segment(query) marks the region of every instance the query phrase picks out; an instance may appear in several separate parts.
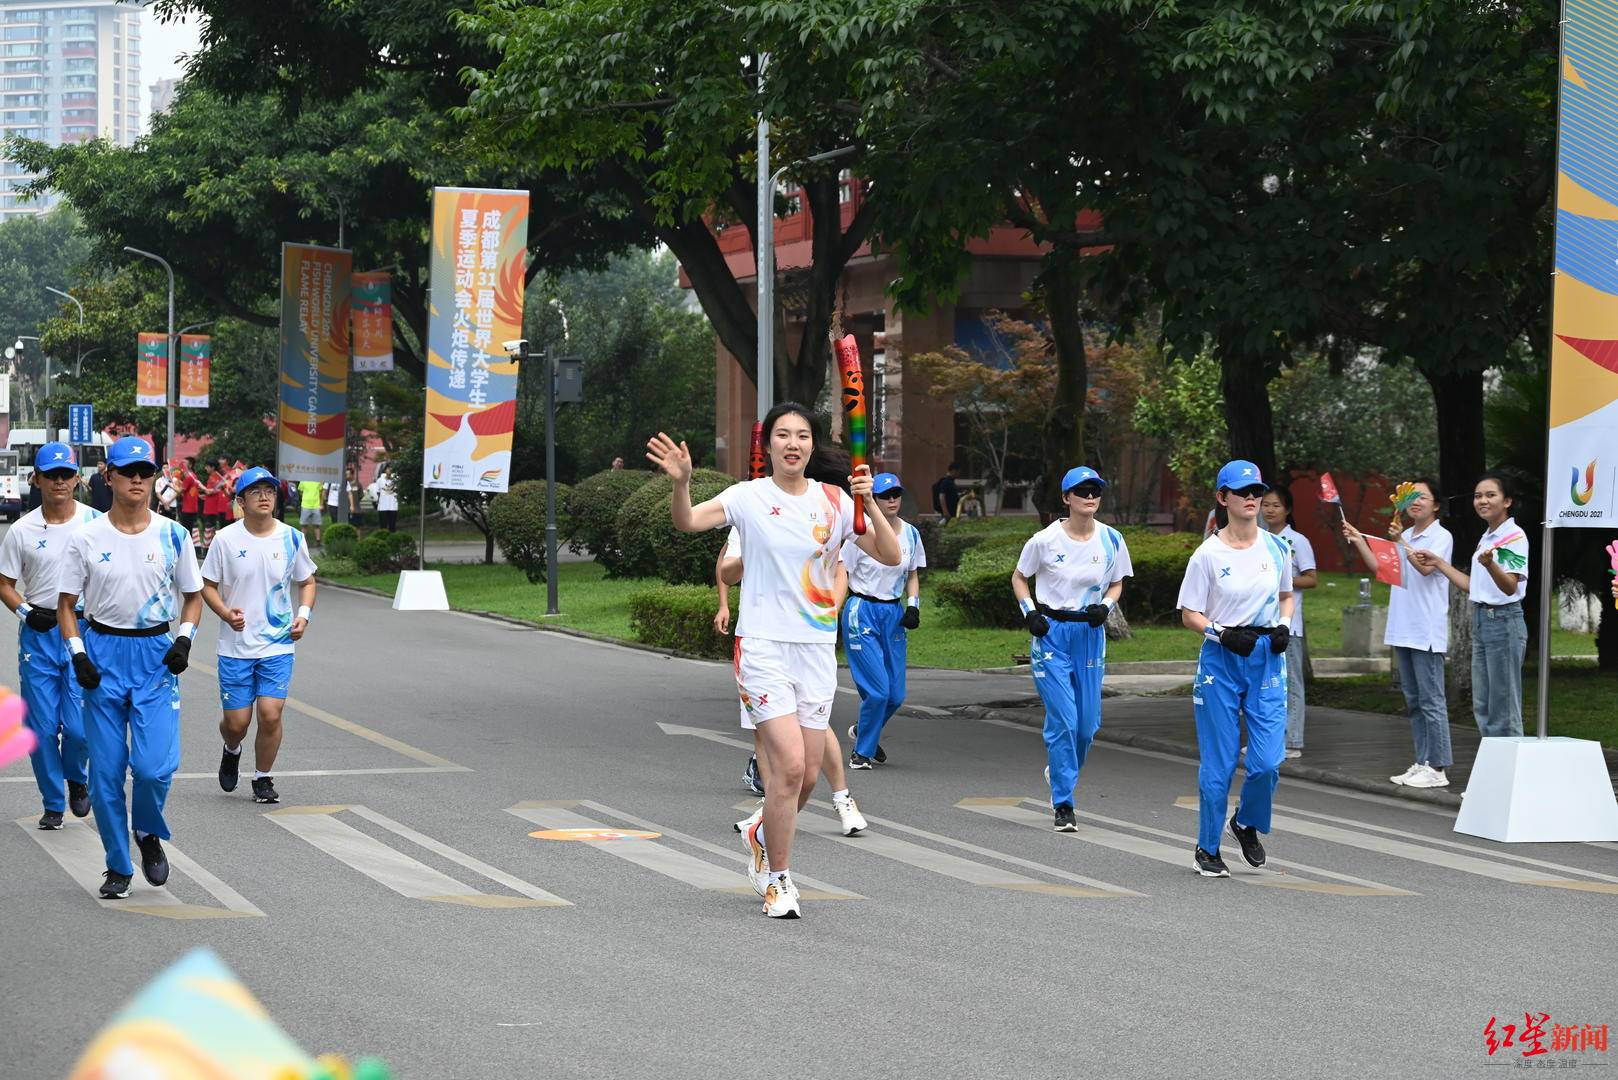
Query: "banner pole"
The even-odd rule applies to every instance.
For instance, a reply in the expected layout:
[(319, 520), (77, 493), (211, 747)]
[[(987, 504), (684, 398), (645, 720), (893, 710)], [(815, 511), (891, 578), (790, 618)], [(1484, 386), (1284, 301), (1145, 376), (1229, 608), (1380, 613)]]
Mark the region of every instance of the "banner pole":
[(1554, 529), (1548, 521), (1542, 532), (1542, 554), (1540, 574), (1540, 586), (1541, 598), (1539, 616), (1537, 707), (1537, 735), (1540, 740), (1548, 739), (1548, 715), (1551, 651), (1551, 609), (1555, 602), (1552, 577), (1553, 569), (1553, 545)]
[(418, 570), (425, 570), (425, 504), (427, 496), (427, 486), (423, 484), (420, 494), (418, 543)]

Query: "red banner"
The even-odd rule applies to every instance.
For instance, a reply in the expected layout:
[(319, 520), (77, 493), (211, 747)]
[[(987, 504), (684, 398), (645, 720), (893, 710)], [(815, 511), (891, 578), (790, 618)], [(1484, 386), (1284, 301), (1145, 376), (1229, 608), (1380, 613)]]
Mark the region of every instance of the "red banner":
[(1402, 586), (1402, 570), (1397, 543), (1368, 535), (1364, 535), (1365, 541), (1370, 548), (1377, 561), (1376, 577), (1392, 586)]
[(180, 340), (179, 367), (179, 406), (190, 408), (208, 408), (210, 400), (211, 340), (208, 335), (181, 335)]

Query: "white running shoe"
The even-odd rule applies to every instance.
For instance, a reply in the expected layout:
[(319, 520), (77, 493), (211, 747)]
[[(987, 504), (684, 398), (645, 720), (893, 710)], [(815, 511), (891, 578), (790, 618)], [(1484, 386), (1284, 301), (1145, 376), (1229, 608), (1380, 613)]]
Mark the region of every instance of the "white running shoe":
[(1285, 759), (1293, 760), (1301, 758), (1303, 753), (1302, 748), (1287, 748), (1284, 754)]
[(772, 918), (796, 919), (801, 917), (799, 893), (788, 872), (782, 872), (781, 877), (769, 883), (763, 892), (764, 901), (762, 910), (765, 915)]
[(757, 894), (763, 896), (766, 892), (769, 869), (768, 855), (765, 846), (758, 836), (762, 826), (762, 815), (761, 811), (748, 827), (741, 831), (743, 847), (749, 854), (748, 879)]
[(762, 820), (763, 808), (763, 801), (760, 800), (758, 807), (754, 812), (747, 817), (737, 822), (733, 823), (733, 831), (739, 833), (743, 833), (755, 823)]
[(868, 828), (868, 824), (860, 812), (854, 799), (851, 795), (840, 799), (833, 798), (833, 803), (841, 822), (843, 835), (852, 836), (859, 832)]
[(850, 725), (847, 730), (847, 736), (851, 742), (856, 742), (858, 738), (858, 725), (856, 723)]
[(1450, 784), (1447, 775), (1422, 764), (1419, 772), (1406, 779), (1403, 785), (1414, 788), (1435, 788), (1446, 787)]
[(1420, 762), (1416, 762), (1411, 765), (1401, 774), (1389, 777), (1390, 782), (1397, 785), (1404, 785), (1413, 777), (1419, 774), (1426, 766)]

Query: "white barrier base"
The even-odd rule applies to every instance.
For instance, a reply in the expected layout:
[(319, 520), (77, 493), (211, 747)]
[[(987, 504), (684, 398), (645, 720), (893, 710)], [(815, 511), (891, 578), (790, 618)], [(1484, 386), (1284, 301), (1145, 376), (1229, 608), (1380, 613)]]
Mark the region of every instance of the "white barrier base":
[(1535, 737), (1492, 737), (1482, 739), (1454, 831), (1507, 843), (1618, 841), (1618, 803), (1599, 742), (1561, 737), (1542, 740)]
[(441, 571), (404, 571), (400, 574), (392, 606), (394, 610), (450, 610)]

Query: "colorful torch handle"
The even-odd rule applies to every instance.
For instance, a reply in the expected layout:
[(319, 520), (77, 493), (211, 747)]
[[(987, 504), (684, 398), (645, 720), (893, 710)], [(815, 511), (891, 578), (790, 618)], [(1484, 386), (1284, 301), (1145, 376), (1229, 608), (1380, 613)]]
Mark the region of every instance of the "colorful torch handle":
[[(857, 342), (853, 335), (845, 335), (835, 343), (835, 348), (842, 384), (842, 400), (846, 418), (845, 433), (853, 470), (867, 463), (867, 401)], [(855, 533), (863, 535), (866, 529), (864, 499), (855, 499), (853, 525)]]
[(750, 450), (750, 479), (759, 479), (765, 475), (765, 456), (762, 421), (754, 423), (752, 428)]

